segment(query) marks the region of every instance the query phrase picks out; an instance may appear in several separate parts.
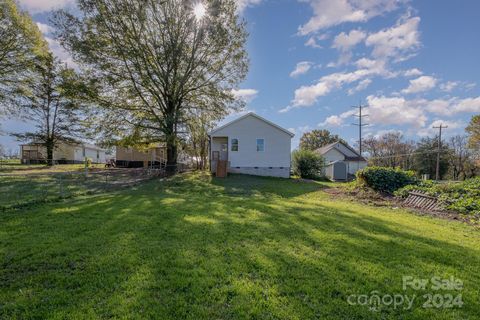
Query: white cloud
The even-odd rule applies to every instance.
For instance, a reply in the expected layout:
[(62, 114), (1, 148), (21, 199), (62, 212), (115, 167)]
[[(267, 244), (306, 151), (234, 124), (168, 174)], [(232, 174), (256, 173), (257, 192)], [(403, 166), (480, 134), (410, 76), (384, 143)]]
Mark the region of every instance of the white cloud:
[(310, 70), (313, 64), (312, 63), (312, 62), (307, 61), (303, 61), (298, 63), (297, 62), (296, 68), (290, 73), (290, 77), (292, 77), (294, 78), (306, 73)]
[(467, 124), (465, 122), (461, 121), (456, 121), (442, 120), (438, 119), (434, 121), (430, 124), (430, 125), (417, 131), (418, 136), (422, 137), (433, 136), (437, 135), (439, 131), (438, 127), (441, 125), (446, 128), (442, 131), (442, 135), (446, 135), (450, 130), (450, 132), (455, 130), (456, 129), (461, 129), (465, 128)]
[(440, 86), (440, 88), (442, 91), (449, 92), (451, 91), (459, 85), (459, 82), (453, 81), (447, 81), (446, 83), (442, 83)]
[(348, 95), (352, 95), (357, 92), (364, 90), (371, 84), (372, 80), (370, 79), (365, 79), (361, 81), (360, 81), (356, 87), (348, 90)]
[(305, 46), (311, 47), (314, 48), (323, 48), (322, 46), (318, 44), (316, 39), (315, 37), (311, 37), (305, 42)]
[[(476, 113), (480, 112), (480, 96), (475, 98), (464, 98), (462, 99), (457, 97), (445, 100), (441, 99), (430, 100), (422, 99), (416, 99), (408, 100), (403, 97), (391, 97), (371, 95), (367, 97), (367, 106), (364, 113), (368, 115), (368, 122), (373, 125), (385, 126), (400, 125), (406, 125), (412, 127), (420, 135), (431, 135), (432, 132), (427, 125), (429, 114), (433, 114), (447, 116), (452, 116), (459, 113)], [(344, 124), (344, 120), (356, 112), (350, 110), (338, 115), (332, 115), (326, 118), (319, 126), (339, 126)], [(466, 127), (464, 122), (457, 120), (437, 120), (429, 126), (437, 126), (440, 121), (452, 129)]]
[(433, 77), (429, 76), (421, 76), (417, 78), (409, 81), (409, 86), (405, 89), (402, 90), (402, 93), (408, 94), (422, 92), (430, 90), (436, 86), (437, 81), (438, 80)]
[(48, 25), (43, 23), (37, 22), (37, 26), (42, 33), (42, 34), (46, 35), (51, 33), (52, 31), (53, 33), (54, 28)]
[(455, 99), (452, 104), (450, 109), (452, 113), (459, 113), (463, 112), (472, 113), (476, 113), (480, 112), (480, 96), (475, 98)]
[(353, 110), (353, 109), (348, 111), (344, 112), (339, 115), (332, 115), (328, 117), (322, 122), (318, 124), (318, 126), (323, 127), (325, 126), (330, 127), (338, 127), (343, 125), (345, 120), (346, 119), (356, 114), (356, 110)]
[(476, 83), (472, 82), (470, 83), (465, 84), (465, 90), (468, 91), (472, 89), (476, 86)]
[(74, 4), (76, 0), (19, 0), (20, 5), (31, 13), (34, 14), (49, 11), (55, 9), (63, 8)]
[(418, 27), (420, 21), (420, 17), (412, 17), (414, 18), (400, 19), (395, 26), (380, 31), (369, 35), (366, 40), (365, 45), (373, 47), (372, 55), (376, 58), (384, 58), (391, 57), (395, 59), (395, 61), (402, 61), (411, 57), (412, 53), (416, 51), (420, 45)]
[(410, 125), (418, 128), (420, 127), (424, 127), (427, 120), (427, 117), (424, 110), (413, 102), (413, 104), (402, 97), (396, 97), (374, 96), (372, 95), (367, 97), (367, 103), (369, 107), (365, 109), (369, 117), (369, 122), (373, 124), (390, 125)]
[(407, 77), (420, 76), (424, 73), (422, 71), (416, 68), (412, 68), (412, 69), (407, 70), (404, 72), (404, 76)]
[(237, 9), (239, 12), (243, 12), (247, 7), (251, 7), (259, 4), (264, 0), (236, 0), (237, 4)]
[(341, 33), (336, 36), (333, 41), (332, 47), (340, 51), (341, 53), (337, 61), (338, 62), (330, 62), (326, 67), (336, 67), (347, 64), (351, 59), (353, 55), (351, 50), (359, 43), (363, 41), (366, 37), (366, 33), (361, 30), (351, 30), (348, 34), (344, 32)]
[(386, 69), (384, 60), (373, 60), (362, 58), (355, 63), (359, 69), (351, 72), (342, 72), (334, 73), (324, 76), (315, 84), (301, 87), (295, 90), (295, 95), (290, 106), (281, 110), (281, 112), (286, 112), (294, 108), (310, 106), (317, 102), (318, 98), (326, 95), (335, 89), (340, 89), (343, 85), (359, 81), (371, 76), (378, 75), (386, 77), (392, 76), (392, 74)]
[(240, 89), (236, 90), (232, 90), (232, 93), (236, 99), (240, 99), (248, 103), (255, 99), (258, 94), (258, 90), (252, 89)]
[(399, 3), (404, 1), (398, 0), (370, 0), (366, 1), (350, 0), (299, 0), (299, 1), (309, 3), (314, 12), (314, 16), (304, 25), (299, 27), (299, 35), (305, 35), (316, 32), (320, 30), (346, 22), (365, 22), (374, 17), (393, 10), (397, 8)]
[(334, 38), (332, 48), (335, 48), (341, 51), (347, 51), (349, 50), (366, 38), (366, 33), (361, 30), (351, 30), (347, 35), (344, 31), (339, 34)]
[(409, 104), (431, 113), (446, 116), (452, 116), (456, 114), (463, 113), (476, 113), (480, 112), (480, 96), (478, 97), (463, 98), (455, 97), (447, 99), (435, 99), (431, 100), (423, 99), (416, 99), (408, 101)]
[(340, 117), (336, 115), (332, 115), (332, 116), (327, 117), (324, 122), (320, 123), (319, 122), (319, 126), (324, 126), (337, 127), (342, 125), (343, 123), (343, 119)]
[(45, 40), (46, 40), (52, 53), (57, 57), (63, 62), (67, 64), (69, 68), (76, 68), (77, 66), (70, 54), (64, 49), (58, 41), (52, 38), (45, 36)]
[(365, 137), (372, 136), (377, 139), (378, 139), (387, 134), (398, 134), (403, 135), (403, 131), (402, 130), (394, 129), (390, 129), (386, 130), (379, 130), (373, 134), (374, 133), (367, 133)]

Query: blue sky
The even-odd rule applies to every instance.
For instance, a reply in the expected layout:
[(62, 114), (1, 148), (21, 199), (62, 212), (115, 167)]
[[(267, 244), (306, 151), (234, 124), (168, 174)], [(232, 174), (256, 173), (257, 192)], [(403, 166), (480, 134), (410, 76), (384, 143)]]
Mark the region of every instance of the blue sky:
[[(442, 123), (448, 125), (447, 135), (462, 133), (471, 116), (480, 112), (480, 43), (478, 39), (480, 2), (473, 0), (452, 1), (350, 0), (238, 0), (242, 7), (241, 14), (247, 21), (249, 34), (248, 49), (251, 63), (248, 77), (235, 93), (247, 102), (247, 111), (253, 111), (295, 132), (294, 148), (303, 132), (317, 128), (326, 128), (353, 143), (357, 140), (357, 128), (352, 126), (354, 110), (351, 106), (361, 103), (370, 106), (366, 109), (370, 126), (364, 129), (366, 134), (375, 135), (388, 131), (402, 131), (407, 138), (417, 139), (435, 134), (432, 126)], [(69, 6), (72, 0), (21, 0), (22, 5), (32, 13), (35, 20), (40, 23), (45, 35), (49, 38), (48, 11), (53, 7)], [(70, 60), (54, 40), (49, 39), (52, 50), (65, 60)], [(3, 128), (22, 130), (29, 125), (8, 121)], [(0, 137), (0, 143), (12, 146), (13, 142), (8, 137)]]

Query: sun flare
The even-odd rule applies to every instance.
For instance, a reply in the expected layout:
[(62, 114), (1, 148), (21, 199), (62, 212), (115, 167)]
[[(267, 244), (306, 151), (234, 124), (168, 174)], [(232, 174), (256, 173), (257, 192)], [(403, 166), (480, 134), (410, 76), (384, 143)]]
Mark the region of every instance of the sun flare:
[(206, 9), (203, 3), (200, 2), (196, 4), (195, 5), (193, 9), (194, 14), (197, 21), (202, 19), (206, 13)]

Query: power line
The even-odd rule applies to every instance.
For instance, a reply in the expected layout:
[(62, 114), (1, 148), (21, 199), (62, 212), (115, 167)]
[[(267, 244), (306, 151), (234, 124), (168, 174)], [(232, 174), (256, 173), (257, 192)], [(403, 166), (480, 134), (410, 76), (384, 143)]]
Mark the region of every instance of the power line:
[(361, 101), (358, 106), (352, 106), (352, 108), (358, 108), (359, 110), (359, 114), (353, 116), (358, 117), (358, 122), (356, 125), (355, 123), (352, 125), (358, 126), (359, 130), (359, 155), (362, 156), (362, 129), (364, 126), (368, 126), (368, 124), (362, 123), (363, 118), (368, 117), (368, 115), (363, 115), (362, 112), (363, 108), (368, 107), (366, 106), (362, 106)]
[(385, 159), (399, 157), (416, 155), (421, 154), (434, 154), (438, 152), (436, 151), (425, 151), (423, 152), (415, 152), (402, 154), (398, 154), (385, 156), (367, 157), (369, 160), (374, 159)]
[(436, 174), (436, 180), (438, 181), (440, 178), (439, 172), (440, 170), (440, 161), (441, 145), (442, 139), (441, 141), (442, 129), (444, 128), (448, 128), (448, 126), (444, 126), (443, 124), (439, 124), (441, 125), (436, 127), (435, 126), (432, 128), (436, 129), (439, 129), (438, 141), (437, 152)]

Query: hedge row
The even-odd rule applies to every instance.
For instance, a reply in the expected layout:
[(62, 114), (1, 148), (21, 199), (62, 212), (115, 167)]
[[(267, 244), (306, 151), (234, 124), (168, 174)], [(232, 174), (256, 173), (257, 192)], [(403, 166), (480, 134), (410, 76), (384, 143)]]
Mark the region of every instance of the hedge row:
[(417, 183), (414, 171), (405, 171), (398, 168), (379, 167), (374, 166), (370, 167), (367, 167), (361, 170), (356, 173), (357, 180), (360, 185), (366, 186), (376, 191), (391, 194), (397, 190), (408, 185)]

